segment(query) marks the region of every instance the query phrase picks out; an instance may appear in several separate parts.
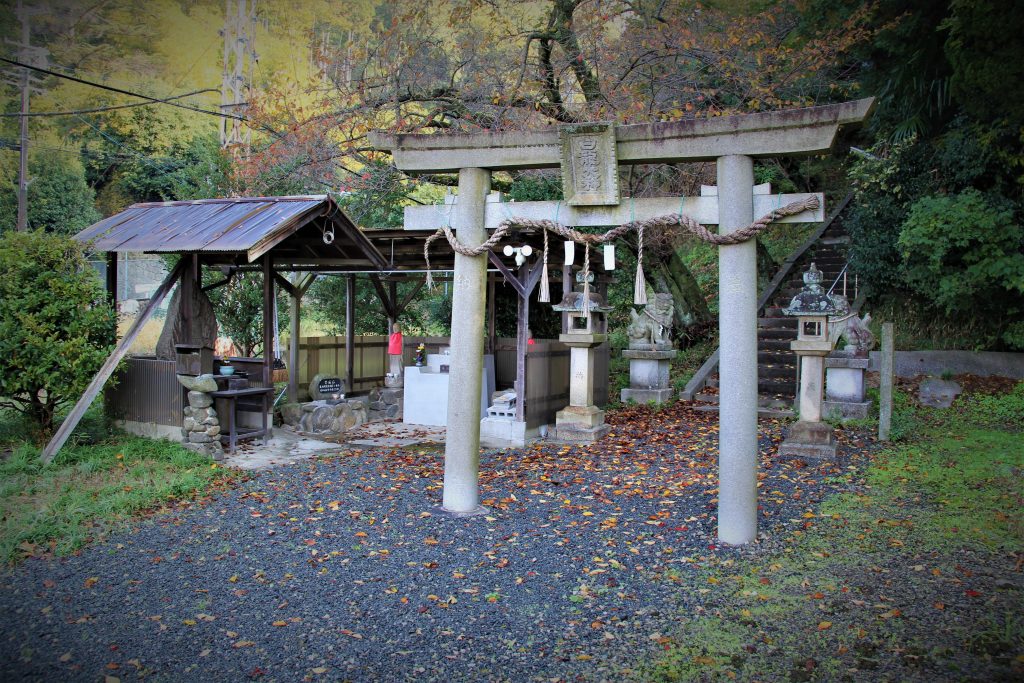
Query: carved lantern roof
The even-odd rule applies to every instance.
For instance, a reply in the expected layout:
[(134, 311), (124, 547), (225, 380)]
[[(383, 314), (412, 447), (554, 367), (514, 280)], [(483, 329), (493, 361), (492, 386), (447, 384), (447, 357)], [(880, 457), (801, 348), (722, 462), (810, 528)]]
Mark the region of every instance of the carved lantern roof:
[[(553, 306), (553, 310), (561, 312), (579, 313), (583, 313), (583, 292), (574, 291), (566, 294), (563, 298), (561, 302)], [(613, 307), (606, 304), (604, 297), (599, 294), (592, 291), (589, 295), (590, 306), (589, 307), (591, 313), (606, 313), (612, 311)]]
[(792, 299), (788, 307), (783, 309), (784, 314), (792, 316), (835, 316), (844, 315), (849, 312), (849, 304), (844, 296), (827, 294), (822, 285), (823, 275), (813, 262), (809, 270), (803, 275), (804, 287)]

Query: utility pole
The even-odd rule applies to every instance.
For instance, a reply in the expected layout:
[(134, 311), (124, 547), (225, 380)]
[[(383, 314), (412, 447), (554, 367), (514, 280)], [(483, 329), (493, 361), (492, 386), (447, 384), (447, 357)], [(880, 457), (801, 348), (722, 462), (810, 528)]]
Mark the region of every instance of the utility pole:
[[(24, 231), (28, 229), (27, 213), (28, 209), (28, 115), (30, 111), (30, 93), (34, 83), (29, 69), (21, 67), (19, 83), (21, 102), (19, 156), (17, 231)], [(28, 8), (19, 0), (16, 10), (16, 14), (21, 24), (21, 41), (15, 44), (19, 47), (19, 61), (28, 64), (45, 66), (47, 53), (45, 48), (31, 46), (31, 31), (30, 20), (32, 15), (40, 13), (41, 10)]]
[[(256, 16), (256, 0), (226, 0), (225, 27), (220, 32), (224, 40), (222, 58), (222, 112), (234, 114), (241, 114), (251, 94), (253, 70), (258, 58), (255, 48)], [(230, 149), (235, 157), (251, 143), (251, 129), (242, 127), (241, 120), (221, 118), (220, 137), (222, 149)]]

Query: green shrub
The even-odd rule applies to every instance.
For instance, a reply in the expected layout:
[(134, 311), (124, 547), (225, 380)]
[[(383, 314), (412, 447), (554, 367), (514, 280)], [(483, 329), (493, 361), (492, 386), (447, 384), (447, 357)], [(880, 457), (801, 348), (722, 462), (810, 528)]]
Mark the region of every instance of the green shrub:
[(1024, 292), (1024, 227), (1014, 220), (1014, 206), (999, 196), (985, 195), (975, 189), (968, 189), (956, 195), (923, 197), (913, 204), (901, 228), (898, 241), (906, 283), (915, 291), (929, 298), (949, 315), (988, 314), (1015, 317), (1020, 307), (1013, 304)]
[(0, 240), (0, 359), (0, 406), (13, 409), (27, 415), (43, 433), (51, 430), (55, 412), (61, 405), (78, 398), (110, 353), (115, 339), (116, 315), (106, 300), (105, 292), (95, 271), (88, 263), (81, 245), (65, 237), (37, 231), (25, 233), (7, 233)]

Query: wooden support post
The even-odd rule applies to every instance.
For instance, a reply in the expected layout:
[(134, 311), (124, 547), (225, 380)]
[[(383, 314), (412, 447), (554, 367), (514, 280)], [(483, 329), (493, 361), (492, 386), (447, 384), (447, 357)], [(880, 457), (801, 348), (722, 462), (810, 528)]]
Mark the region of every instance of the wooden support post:
[(107, 252), (106, 257), (106, 288), (108, 299), (116, 312), (117, 308), (118, 294), (118, 256), (117, 252)]
[[(572, 275), (572, 267), (563, 265), (562, 268), (562, 299), (573, 290)], [(569, 314), (566, 312), (562, 312), (562, 325), (561, 330), (563, 334), (569, 332)]]
[(273, 318), (274, 302), (274, 282), (271, 258), (269, 252), (263, 257), (262, 269), (263, 277), (263, 379), (265, 386), (272, 387), (274, 344), (274, 322)]
[(346, 346), (346, 391), (351, 392), (354, 388), (355, 343), (354, 336), (354, 331), (356, 284), (355, 276), (350, 274), (346, 276), (346, 299), (345, 322)]
[(184, 334), (183, 341), (187, 344), (193, 344), (196, 340), (194, 334), (194, 315), (193, 304), (195, 297), (194, 287), (198, 281), (198, 254), (187, 254), (182, 257), (188, 266), (182, 271), (179, 292), (180, 313)]
[(488, 351), (492, 355), (496, 353), (496, 332), (495, 309), (495, 291), (496, 279), (493, 275), (488, 278), (487, 307), (488, 329), (487, 345)]
[(394, 325), (398, 322), (398, 318), (401, 313), (397, 296), (397, 282), (391, 279), (388, 283), (389, 298), (391, 303), (391, 315), (389, 319), (389, 323), (387, 333), (389, 336), (394, 330)]
[(882, 324), (881, 340), (880, 396), (879, 415), (879, 441), (888, 441), (890, 437), (893, 403), (894, 363), (894, 330), (893, 323), (887, 322)]
[(515, 387), (517, 396), (515, 421), (522, 422), (525, 418), (526, 378), (526, 357), (528, 341), (529, 309), (529, 294), (517, 296), (517, 328), (516, 351), (516, 374)]
[(299, 366), (299, 351), (301, 327), (300, 319), (302, 291), (298, 286), (301, 279), (301, 273), (295, 273), (293, 278), (289, 312), (290, 316), (290, 327), (288, 373), (288, 401), (294, 403), (298, 401)]
[(107, 380), (127, 353), (129, 348), (180, 276), (186, 271), (187, 257), (183, 257), (159, 287), (144, 309), (97, 373), (41, 454), (41, 458), (44, 464), (49, 464), (60, 449), (65, 443)]

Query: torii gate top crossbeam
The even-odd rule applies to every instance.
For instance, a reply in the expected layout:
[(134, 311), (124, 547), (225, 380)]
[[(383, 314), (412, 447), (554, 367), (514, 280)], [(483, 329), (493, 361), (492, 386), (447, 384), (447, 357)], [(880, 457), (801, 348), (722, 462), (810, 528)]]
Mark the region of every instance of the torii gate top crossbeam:
[[(874, 108), (875, 98), (867, 98), (838, 104), (746, 115), (657, 123), (617, 126), (615, 130), (618, 164), (631, 164), (711, 160), (728, 155), (763, 157), (806, 155), (826, 152), (832, 147), (840, 126), (861, 123)], [(542, 131), (457, 134), (398, 134), (370, 133), (370, 142), (375, 148), (392, 151), (396, 167), (411, 174), (455, 172), (462, 168), (482, 168), (492, 170), (555, 167), (560, 166), (561, 148), (558, 127)]]

